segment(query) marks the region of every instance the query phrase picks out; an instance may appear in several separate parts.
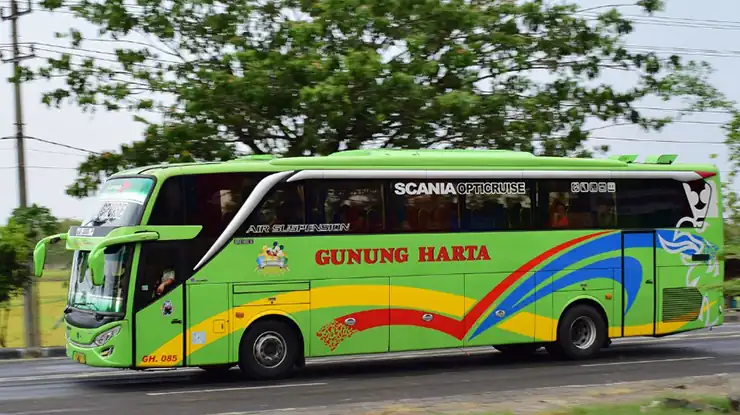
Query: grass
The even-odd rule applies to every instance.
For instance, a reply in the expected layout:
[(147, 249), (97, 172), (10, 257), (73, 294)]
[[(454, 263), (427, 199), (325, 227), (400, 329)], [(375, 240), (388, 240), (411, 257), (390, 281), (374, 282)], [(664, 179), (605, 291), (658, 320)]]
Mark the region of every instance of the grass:
[[(703, 398), (699, 399), (690, 399), (691, 403), (697, 407), (681, 408), (672, 408), (666, 407), (662, 404), (655, 406), (650, 404), (650, 402), (608, 406), (577, 407), (569, 409), (551, 411), (540, 413), (544, 415), (602, 415), (606, 414), (611, 415), (641, 415), (645, 414), (658, 415), (678, 415), (703, 413), (706, 414), (717, 414), (729, 411), (729, 403), (727, 398)], [(664, 401), (656, 397), (655, 401)], [(502, 415), (504, 414), (491, 414), (487, 415)]]
[[(68, 270), (46, 270), (42, 278), (37, 281), (39, 298), (41, 333), (42, 346), (64, 346), (64, 332), (62, 324), (55, 328), (62, 316), (67, 297), (67, 288)], [(25, 329), (23, 305), (23, 298), (19, 296), (10, 301), (10, 316), (8, 322), (8, 341), (7, 346), (12, 348), (25, 346)]]

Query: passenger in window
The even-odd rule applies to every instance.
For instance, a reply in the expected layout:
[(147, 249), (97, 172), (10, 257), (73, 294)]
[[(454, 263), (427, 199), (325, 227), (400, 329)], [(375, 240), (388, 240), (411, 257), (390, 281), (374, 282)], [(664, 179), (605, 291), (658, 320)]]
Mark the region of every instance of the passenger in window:
[(550, 226), (552, 228), (564, 228), (568, 227), (569, 223), (567, 213), (567, 209), (565, 204), (559, 201), (554, 201), (551, 211)]
[(425, 232), (429, 230), (431, 223), (431, 213), (425, 207), (419, 210), (417, 215), (418, 219), (418, 228), (421, 232)]
[(521, 222), (522, 206), (520, 202), (515, 202), (510, 205), (509, 211), (509, 221), (510, 229), (521, 229)]
[(341, 204), (335, 216), (335, 223), (350, 223), (350, 232), (363, 232), (365, 229), (365, 220), (356, 207), (352, 206), (350, 200), (344, 200)]
[(599, 228), (606, 229), (614, 228), (616, 225), (615, 220), (615, 215), (613, 209), (613, 204), (608, 201), (602, 199), (598, 203), (596, 213), (596, 220)]
[(371, 233), (378, 233), (383, 232), (384, 228), (383, 223), (382, 216), (378, 210), (372, 209), (367, 212), (367, 216), (368, 232)]

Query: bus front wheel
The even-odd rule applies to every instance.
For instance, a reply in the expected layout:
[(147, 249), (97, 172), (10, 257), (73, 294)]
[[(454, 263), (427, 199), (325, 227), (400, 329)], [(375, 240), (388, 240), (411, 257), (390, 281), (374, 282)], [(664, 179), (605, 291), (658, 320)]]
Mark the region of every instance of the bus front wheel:
[(572, 360), (587, 359), (597, 355), (607, 339), (606, 324), (598, 311), (589, 305), (581, 304), (568, 309), (561, 318), (558, 326), (557, 341), (546, 346), (548, 353), (557, 358), (563, 358)]
[(240, 345), (239, 367), (246, 376), (256, 379), (265, 380), (282, 378), (294, 367), (298, 357), (298, 337), (292, 327), (280, 321), (274, 320), (256, 321), (245, 333)]

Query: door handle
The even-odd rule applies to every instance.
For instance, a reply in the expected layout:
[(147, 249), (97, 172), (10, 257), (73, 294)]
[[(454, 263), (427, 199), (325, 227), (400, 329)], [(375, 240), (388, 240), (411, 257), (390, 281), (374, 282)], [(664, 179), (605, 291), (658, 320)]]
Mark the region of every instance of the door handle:
[(710, 257), (710, 255), (708, 254), (693, 254), (691, 258), (692, 261), (703, 262), (709, 261)]
[(171, 324), (182, 324), (182, 320), (178, 319), (173, 319), (172, 321), (171, 319)]
[(653, 284), (653, 280), (651, 279), (647, 280), (646, 279), (645, 284)]

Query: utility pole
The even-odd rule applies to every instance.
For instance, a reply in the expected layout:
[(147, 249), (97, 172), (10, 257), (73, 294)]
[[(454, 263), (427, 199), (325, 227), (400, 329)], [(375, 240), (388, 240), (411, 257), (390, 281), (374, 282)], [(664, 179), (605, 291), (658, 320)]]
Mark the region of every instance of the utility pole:
[[(11, 0), (10, 14), (6, 15), (3, 8), (1, 16), (3, 20), (10, 20), (11, 24), (12, 46), (12, 58), (2, 60), (6, 62), (12, 62), (13, 68), (16, 136), (17, 161), (18, 167), (19, 206), (23, 208), (27, 207), (27, 198), (26, 181), (23, 121), (20, 70), (20, 61), (34, 57), (33, 47), (30, 54), (21, 54), (19, 40), (18, 19), (32, 11), (31, 0), (28, 0), (26, 10), (21, 10), (17, 0)], [(24, 301), (24, 314), (26, 326), (26, 345), (31, 356), (40, 356), (39, 305), (34, 280), (31, 279), (25, 290)], [(28, 273), (32, 268), (32, 261), (29, 257)]]

